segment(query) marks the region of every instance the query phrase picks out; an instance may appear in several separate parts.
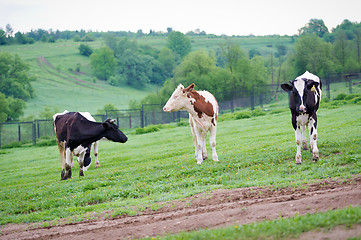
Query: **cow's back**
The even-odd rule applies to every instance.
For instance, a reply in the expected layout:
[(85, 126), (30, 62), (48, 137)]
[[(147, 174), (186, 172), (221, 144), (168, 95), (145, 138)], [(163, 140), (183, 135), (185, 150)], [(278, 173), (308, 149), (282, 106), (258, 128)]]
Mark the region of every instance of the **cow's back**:
[(68, 127), (71, 126), (76, 118), (76, 113), (74, 112), (66, 112), (66, 113), (54, 115), (54, 127), (57, 139), (58, 139), (59, 142), (67, 141), (66, 140), (68, 137)]

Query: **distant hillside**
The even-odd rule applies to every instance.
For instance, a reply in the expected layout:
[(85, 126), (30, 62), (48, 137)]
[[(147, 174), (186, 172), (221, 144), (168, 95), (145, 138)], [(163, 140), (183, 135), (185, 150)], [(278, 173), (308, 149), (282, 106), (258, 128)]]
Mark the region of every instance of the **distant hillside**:
[[(32, 85), (35, 91), (36, 97), (27, 102), (27, 107), (25, 110), (25, 116), (32, 115), (36, 116), (46, 107), (52, 108), (57, 108), (61, 111), (65, 110), (74, 111), (88, 111), (94, 114), (106, 104), (111, 103), (115, 105), (118, 109), (123, 109), (128, 108), (129, 100), (141, 99), (149, 93), (155, 91), (157, 87), (149, 86), (144, 89), (135, 89), (127, 86), (119, 87), (114, 87), (91, 76), (91, 71), (88, 57), (81, 56), (78, 49), (79, 43), (70, 40), (68, 41), (59, 41), (55, 43), (45, 43), (37, 42), (31, 45), (19, 45), (1, 46), (0, 51), (7, 52), (18, 55), (26, 62), (30, 65), (30, 74), (35, 75), (37, 79)], [(103, 46), (103, 41), (87, 42), (92, 48), (97, 48)], [(80, 71), (75, 73), (76, 66), (80, 66)]]
[[(27, 102), (27, 107), (25, 110), (25, 117), (31, 115), (38, 117), (39, 112), (43, 111), (46, 106), (51, 109), (58, 108), (60, 112), (64, 110), (75, 111), (88, 111), (94, 114), (106, 104), (113, 103), (117, 109), (124, 109), (128, 108), (129, 100), (139, 100), (145, 97), (148, 93), (156, 91), (157, 86), (149, 86), (143, 89), (135, 89), (126, 85), (119, 87), (114, 87), (102, 81), (96, 79), (92, 76), (88, 57), (80, 55), (78, 48), (81, 43), (70, 40), (60, 40), (55, 43), (48, 43), (36, 42), (30, 45), (12, 45), (0, 46), (0, 51), (7, 52), (18, 55), (26, 62), (30, 65), (30, 74), (34, 75), (38, 78), (32, 85), (35, 91), (36, 97)], [(271, 50), (276, 51), (276, 46), (282, 44), (290, 48), (293, 48), (294, 38), (286, 36), (247, 36), (249, 37), (210, 38), (206, 36), (197, 36), (195, 37), (190, 37), (192, 45), (192, 51), (200, 49), (205, 49), (215, 51), (223, 44), (229, 41), (240, 44), (241, 48), (247, 53), (251, 50), (255, 50), (264, 57), (270, 56)], [(167, 37), (144, 37), (135, 39), (140, 44), (146, 44), (158, 49), (165, 47), (167, 42)], [(91, 42), (86, 42), (85, 44), (95, 49), (105, 45), (102, 40), (98, 40)], [(80, 71), (75, 73), (75, 69), (80, 67)]]

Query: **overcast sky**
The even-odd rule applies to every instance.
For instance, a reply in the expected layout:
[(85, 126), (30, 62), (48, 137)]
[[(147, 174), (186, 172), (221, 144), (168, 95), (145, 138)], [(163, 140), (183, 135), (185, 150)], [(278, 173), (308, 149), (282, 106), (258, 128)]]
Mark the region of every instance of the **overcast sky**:
[(297, 34), (299, 29), (313, 18), (322, 19), (330, 31), (345, 19), (355, 22), (361, 22), (361, 0), (305, 0), (299, 1), (285, 0), (177, 0), (57, 0), (0, 0), (0, 28), (5, 29), (6, 24), (10, 24), (15, 32), (27, 32), (32, 29), (75, 30), (110, 31), (130, 31), (135, 32), (141, 28), (145, 34), (151, 29), (157, 31), (165, 31), (169, 27), (184, 33), (198, 29), (209, 34), (244, 35), (267, 35), (271, 34), (290, 35)]

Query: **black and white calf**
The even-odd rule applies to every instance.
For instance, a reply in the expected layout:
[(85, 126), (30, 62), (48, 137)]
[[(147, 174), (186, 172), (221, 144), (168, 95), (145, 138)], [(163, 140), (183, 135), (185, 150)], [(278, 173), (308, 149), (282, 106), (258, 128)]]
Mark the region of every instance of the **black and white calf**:
[(105, 122), (99, 123), (91, 121), (78, 112), (65, 112), (61, 114), (56, 114), (53, 116), (54, 122), (54, 127), (61, 159), (62, 169), (61, 176), (61, 180), (71, 178), (72, 156), (73, 154), (79, 157), (78, 164), (79, 162), (79, 175), (83, 177), (83, 167), (89, 165), (91, 160), (90, 157), (91, 144), (103, 138), (116, 142), (120, 142), (123, 143), (127, 141), (127, 137), (119, 130), (117, 125), (114, 124), (114, 120), (107, 119)]
[(306, 71), (304, 74), (298, 77), (289, 84), (281, 84), (282, 89), (290, 93), (289, 105), (292, 116), (292, 124), (295, 131), (295, 136), (297, 148), (296, 159), (296, 164), (301, 164), (302, 159), (301, 152), (301, 141), (303, 146), (303, 150), (308, 150), (305, 130), (308, 124), (310, 135), (310, 150), (313, 154), (313, 161), (316, 162), (319, 158), (319, 151), (317, 145), (317, 112), (321, 100), (322, 90), (322, 84), (320, 79), (315, 75)]

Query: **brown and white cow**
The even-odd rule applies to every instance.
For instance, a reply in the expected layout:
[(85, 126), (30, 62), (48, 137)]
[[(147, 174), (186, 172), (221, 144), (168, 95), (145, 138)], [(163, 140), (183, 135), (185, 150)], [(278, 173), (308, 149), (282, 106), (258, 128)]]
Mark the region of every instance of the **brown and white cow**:
[(203, 160), (207, 158), (207, 154), (205, 142), (207, 133), (210, 132), (210, 144), (212, 148), (212, 155), (213, 161), (218, 161), (218, 156), (216, 152), (216, 138), (217, 120), (219, 109), (218, 104), (214, 96), (207, 91), (194, 91), (194, 84), (192, 84), (185, 89), (181, 83), (175, 90), (165, 105), (163, 109), (166, 112), (170, 112), (182, 110), (185, 110), (189, 112), (189, 121), (193, 137), (193, 141), (195, 146), (195, 157), (197, 164), (201, 164)]
[(303, 146), (303, 150), (308, 150), (306, 135), (306, 126), (308, 125), (310, 136), (310, 149), (313, 154), (313, 161), (316, 162), (319, 158), (319, 151), (317, 145), (317, 112), (321, 100), (322, 92), (322, 83), (318, 76), (317, 76), (307, 71), (304, 74), (291, 81), (281, 85), (282, 89), (290, 93), (289, 106), (292, 116), (292, 124), (295, 131), (295, 135), (297, 150), (295, 163), (300, 165), (302, 160), (301, 151), (301, 142)]

